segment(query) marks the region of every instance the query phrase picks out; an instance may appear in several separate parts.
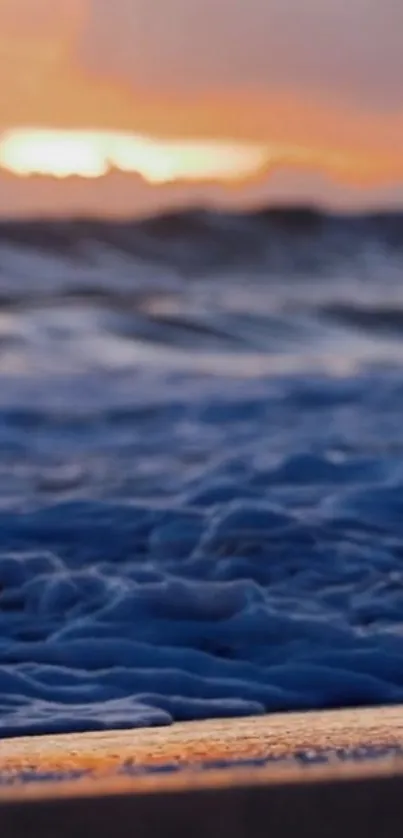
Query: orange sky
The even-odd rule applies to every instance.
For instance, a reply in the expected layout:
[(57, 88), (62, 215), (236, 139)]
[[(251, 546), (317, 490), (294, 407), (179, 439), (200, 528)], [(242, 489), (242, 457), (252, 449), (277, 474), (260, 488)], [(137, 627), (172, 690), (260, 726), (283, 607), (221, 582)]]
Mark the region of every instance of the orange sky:
[[(267, 144), (275, 153), (264, 175), (270, 196), (270, 171), (272, 164), (318, 169), (337, 181), (381, 187), (403, 180), (403, 117), (401, 35), (403, 28), (403, 5), (394, 0), (349, 0), (247, 0), (55, 0), (0, 0), (0, 131), (16, 127), (40, 127), (124, 131), (160, 138), (216, 139)], [(26, 195), (33, 185), (25, 183)]]

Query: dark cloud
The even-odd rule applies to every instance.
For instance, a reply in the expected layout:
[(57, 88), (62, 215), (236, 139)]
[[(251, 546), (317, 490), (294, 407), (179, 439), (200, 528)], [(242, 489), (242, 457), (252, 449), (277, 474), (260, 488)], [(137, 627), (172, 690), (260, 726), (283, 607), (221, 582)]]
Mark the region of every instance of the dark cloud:
[(92, 0), (91, 17), (82, 44), (82, 58), (93, 70), (126, 78), (134, 87), (195, 95), (202, 91), (247, 89), (275, 91), (286, 88), (335, 96), (378, 108), (403, 107), (403, 0)]

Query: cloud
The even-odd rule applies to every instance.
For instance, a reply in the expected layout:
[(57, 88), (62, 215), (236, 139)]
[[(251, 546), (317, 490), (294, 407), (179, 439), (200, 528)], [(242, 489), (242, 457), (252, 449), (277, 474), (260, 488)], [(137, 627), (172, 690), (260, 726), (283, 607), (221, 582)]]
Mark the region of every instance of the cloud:
[(125, 80), (135, 88), (159, 91), (167, 95), (182, 94), (193, 96), (213, 90), (236, 91), (240, 89), (260, 92), (290, 89), (315, 95), (333, 96), (371, 108), (386, 109), (402, 106), (403, 51), (401, 47), (403, 26), (403, 3), (396, 0), (314, 0), (178, 0), (91, 0), (89, 20), (80, 46), (82, 60), (94, 71)]
[(51, 3), (47, 0), (0, 0), (0, 32), (5, 37), (27, 39), (33, 42), (37, 39), (42, 40), (50, 37), (66, 40), (77, 35), (79, 28), (84, 26), (87, 11), (94, 11), (85, 0), (60, 0), (56, 3)]

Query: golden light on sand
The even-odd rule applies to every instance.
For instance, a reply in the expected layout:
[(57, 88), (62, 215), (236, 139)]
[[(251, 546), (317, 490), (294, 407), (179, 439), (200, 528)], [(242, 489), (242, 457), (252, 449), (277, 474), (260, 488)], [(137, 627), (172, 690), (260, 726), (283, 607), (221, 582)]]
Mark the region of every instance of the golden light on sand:
[(0, 167), (20, 176), (43, 175), (59, 178), (78, 176), (85, 178), (97, 178), (105, 175), (113, 169), (129, 173), (136, 173), (152, 184), (163, 184), (183, 180), (194, 181), (238, 181), (255, 175), (266, 166), (270, 158), (270, 151), (265, 145), (218, 141), (182, 141), (160, 140), (123, 132), (43, 130), (35, 129), (16, 129), (5, 132), (0, 138)]

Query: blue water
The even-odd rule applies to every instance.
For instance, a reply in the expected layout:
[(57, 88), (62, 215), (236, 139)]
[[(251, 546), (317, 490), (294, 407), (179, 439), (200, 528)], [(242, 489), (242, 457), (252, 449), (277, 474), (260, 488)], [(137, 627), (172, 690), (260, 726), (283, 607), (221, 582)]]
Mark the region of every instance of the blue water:
[(403, 703), (403, 215), (335, 218), (302, 212), (241, 216), (189, 213), (134, 225), (79, 222), (0, 225), (0, 728), (1, 736), (169, 724), (173, 721), (313, 708)]

